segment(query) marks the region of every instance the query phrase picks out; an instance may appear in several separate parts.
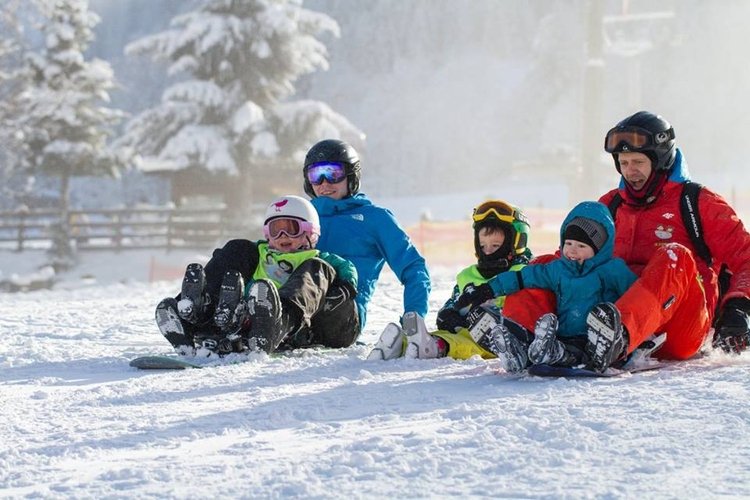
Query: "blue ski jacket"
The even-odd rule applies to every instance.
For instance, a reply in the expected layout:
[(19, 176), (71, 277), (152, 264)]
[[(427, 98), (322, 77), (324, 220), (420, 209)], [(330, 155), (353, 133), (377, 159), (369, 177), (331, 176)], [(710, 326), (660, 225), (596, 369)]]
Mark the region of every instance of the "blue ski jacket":
[[(586, 334), (586, 316), (593, 306), (601, 302), (615, 302), (630, 287), (637, 277), (628, 267), (622, 259), (613, 256), (615, 228), (608, 207), (598, 202), (586, 201), (577, 205), (566, 217), (560, 229), (560, 258), (545, 264), (531, 264), (516, 272), (501, 273), (488, 282), (496, 295), (505, 295), (524, 288), (541, 288), (553, 291), (556, 295), (559, 324), (558, 335), (564, 338)], [(575, 217), (585, 217), (596, 221), (603, 225), (607, 233), (607, 239), (600, 251), (580, 264), (563, 256), (562, 251), (564, 241), (563, 236), (567, 224)]]
[(405, 312), (414, 311), (424, 317), (428, 308), (428, 299), (431, 288), (430, 278), (425, 261), (390, 211), (374, 204), (361, 192), (338, 201), (327, 197), (318, 197), (311, 200), (319, 215), (321, 224), (321, 236), (316, 247), (322, 251), (334, 253), (351, 261), (356, 268), (359, 280), (356, 300), (359, 308), (360, 324), (364, 328), (368, 303), (371, 299), (383, 266), (387, 263), (404, 287), (403, 303)]

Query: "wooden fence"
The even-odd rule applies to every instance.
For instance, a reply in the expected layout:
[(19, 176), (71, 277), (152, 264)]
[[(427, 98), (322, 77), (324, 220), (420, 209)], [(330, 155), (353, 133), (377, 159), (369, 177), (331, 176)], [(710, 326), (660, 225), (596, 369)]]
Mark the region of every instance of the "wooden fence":
[(214, 246), (221, 241), (238, 235), (241, 229), (230, 223), (226, 207), (189, 209), (183, 208), (153, 208), (74, 210), (69, 212), (67, 220), (63, 220), (58, 210), (30, 210), (0, 211), (0, 247), (21, 251), (32, 248), (48, 248), (56, 237), (66, 233), (74, 242), (76, 248), (80, 250), (171, 249), (188, 248), (202, 249)]

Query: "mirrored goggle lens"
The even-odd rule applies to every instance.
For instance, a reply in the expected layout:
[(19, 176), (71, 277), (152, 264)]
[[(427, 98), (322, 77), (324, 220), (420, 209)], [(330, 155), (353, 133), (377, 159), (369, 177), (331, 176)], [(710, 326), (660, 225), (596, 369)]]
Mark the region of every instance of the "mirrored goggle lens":
[(304, 232), (304, 223), (296, 219), (288, 218), (277, 218), (269, 221), (266, 225), (268, 235), (272, 238), (279, 238), (282, 234), (286, 234), (288, 237), (295, 238), (301, 236)]
[[(605, 151), (609, 153), (619, 152), (625, 149), (633, 151), (637, 151), (650, 144), (651, 140), (651, 134), (646, 132), (635, 129), (626, 129), (624, 130), (611, 130), (607, 135), (605, 142)], [(623, 145), (628, 146), (623, 149)]]
[(322, 162), (309, 165), (306, 170), (306, 177), (309, 182), (314, 185), (320, 185), (324, 180), (332, 184), (340, 182), (346, 179), (346, 170), (344, 164), (335, 162)]
[(507, 204), (498, 202), (493, 202), (491, 203), (484, 203), (475, 208), (472, 217), (474, 222), (479, 222), (489, 217), (493, 217), (499, 220), (512, 223), (514, 221), (515, 209), (511, 206)]

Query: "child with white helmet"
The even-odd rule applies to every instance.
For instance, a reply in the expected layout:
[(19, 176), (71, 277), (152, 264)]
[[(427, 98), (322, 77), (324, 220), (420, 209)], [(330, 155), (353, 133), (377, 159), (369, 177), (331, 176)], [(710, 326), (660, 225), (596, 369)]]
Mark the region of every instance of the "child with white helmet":
[(319, 251), (315, 248), (320, 236), (320, 222), (316, 211), (309, 201), (297, 196), (287, 195), (275, 200), (266, 210), (263, 230), (265, 240), (253, 241), (242, 239), (231, 240), (222, 248), (216, 249), (205, 267), (195, 263), (188, 265), (180, 295), (162, 300), (156, 310), (156, 320), (161, 332), (180, 354), (218, 355), (247, 350), (261, 350), (269, 353), (280, 348), (291, 348), (319, 345), (331, 347), (347, 347), (353, 343), (361, 330), (356, 302), (357, 276), (354, 266), (348, 261), (334, 254)]

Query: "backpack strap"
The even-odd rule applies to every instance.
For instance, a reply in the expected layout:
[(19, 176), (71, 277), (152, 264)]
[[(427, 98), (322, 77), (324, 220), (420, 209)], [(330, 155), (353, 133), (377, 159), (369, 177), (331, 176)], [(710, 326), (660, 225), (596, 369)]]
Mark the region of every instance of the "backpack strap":
[(709, 267), (712, 265), (712, 255), (703, 237), (703, 232), (700, 214), (698, 207), (698, 195), (703, 185), (691, 181), (687, 181), (683, 184), (683, 188), (680, 200), (680, 210), (684, 225), (697, 255), (706, 262)]
[(622, 203), (623, 199), (619, 192), (617, 192), (610, 201), (608, 205), (608, 208), (610, 212), (611, 216), (614, 222), (616, 219), (616, 214), (617, 210)]

